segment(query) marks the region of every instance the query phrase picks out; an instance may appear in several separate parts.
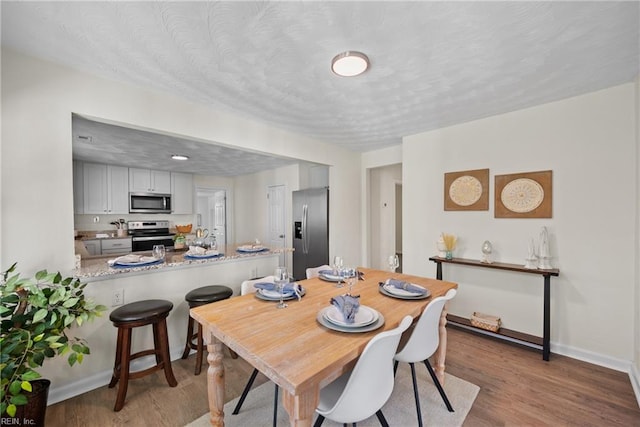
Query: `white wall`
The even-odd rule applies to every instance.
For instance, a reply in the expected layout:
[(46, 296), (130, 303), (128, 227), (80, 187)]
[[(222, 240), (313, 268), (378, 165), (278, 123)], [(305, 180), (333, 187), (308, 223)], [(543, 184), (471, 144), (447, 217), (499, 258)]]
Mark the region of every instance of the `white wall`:
[[(322, 142), (218, 111), (165, 94), (95, 77), (57, 65), (27, 57), (2, 48), (2, 122), (0, 242), (0, 268), (5, 269), (15, 261), (24, 275), (30, 275), (43, 268), (60, 271), (65, 275), (73, 274), (74, 267), (72, 174), (71, 113), (76, 113), (226, 144), (230, 146), (331, 165), (331, 201), (336, 208), (346, 204), (354, 212), (360, 212), (359, 202), (352, 203), (352, 198), (360, 199), (360, 155)], [(74, 332), (78, 337), (88, 335), (92, 356), (85, 360), (87, 368), (63, 369), (64, 364), (58, 360), (45, 363), (42, 374), (53, 379), (52, 395), (61, 387), (82, 392), (73, 384), (79, 378), (101, 374), (89, 359), (112, 360), (115, 329), (107, 322), (93, 325), (86, 325)], [(338, 245), (342, 253), (355, 259), (360, 257), (361, 243), (358, 216), (332, 213), (331, 217), (330, 238), (332, 246)], [(133, 298), (157, 297), (159, 288), (152, 285), (158, 281), (167, 287), (173, 275), (159, 273), (154, 275), (163, 278), (149, 282), (150, 275), (134, 276), (122, 281), (124, 285), (136, 289)], [(185, 317), (183, 311), (171, 315), (169, 327), (171, 345), (183, 345)], [(109, 305), (110, 293), (103, 290), (118, 285), (95, 281), (87, 287), (88, 293), (100, 296), (98, 302)], [(239, 273), (246, 273), (242, 270), (228, 272), (227, 278), (235, 281)], [(198, 282), (186, 276), (186, 286), (198, 287)], [(93, 333), (94, 328), (102, 328), (99, 333)]]
[[(635, 262), (635, 308), (634, 327), (635, 347), (634, 366), (631, 377), (638, 403), (640, 406), (640, 257), (637, 256)], [(635, 235), (636, 239), (635, 246), (636, 254), (640, 253), (640, 75), (637, 77), (635, 87), (635, 115), (636, 125), (635, 129), (636, 147), (636, 229)]]
[[(552, 264), (560, 269), (560, 277), (552, 279), (551, 334), (552, 350), (597, 360), (627, 370), (634, 357), (634, 320), (634, 290), (637, 286), (637, 265), (639, 256), (636, 238), (638, 200), (637, 179), (637, 140), (635, 136), (634, 84), (627, 84), (578, 97), (404, 138), (403, 151), (404, 225), (404, 271), (435, 277), (435, 265), (427, 259), (436, 253), (435, 242), (441, 231), (459, 235), (459, 246), (454, 256), (479, 259), (484, 239), (492, 241), (497, 261), (523, 264), (529, 238), (538, 238), (540, 227), (546, 226), (550, 233)], [(538, 276), (449, 265), (444, 267), (444, 278), (460, 283), (460, 292), (449, 308), (452, 313), (467, 317), (475, 310), (501, 315), (506, 328), (542, 335), (542, 279)], [(494, 219), (494, 175), (549, 169), (553, 171), (553, 217), (549, 219)], [(490, 168), (490, 211), (446, 213), (443, 209), (443, 173), (480, 168)]]

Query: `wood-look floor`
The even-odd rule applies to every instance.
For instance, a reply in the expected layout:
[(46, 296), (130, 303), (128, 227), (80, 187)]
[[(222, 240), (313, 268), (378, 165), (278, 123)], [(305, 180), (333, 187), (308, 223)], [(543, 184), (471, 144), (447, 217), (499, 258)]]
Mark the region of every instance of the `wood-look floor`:
[[(640, 411), (627, 374), (552, 354), (550, 362), (542, 361), (540, 352), (449, 327), (449, 342), (447, 354), (447, 372), (478, 385), (481, 389), (464, 425), (472, 426), (640, 426)], [(168, 386), (161, 371), (141, 379), (130, 381), (126, 404), (120, 412), (112, 412), (117, 390), (103, 387), (49, 407), (46, 418), (48, 427), (123, 426), (182, 426), (199, 417), (207, 411), (206, 365), (199, 376), (193, 375), (195, 361), (192, 355), (189, 359), (176, 361), (172, 366), (179, 385), (173, 389)], [(244, 360), (225, 357), (226, 381), (226, 397), (229, 401), (239, 395), (252, 370)], [(260, 375), (258, 382), (264, 382)]]

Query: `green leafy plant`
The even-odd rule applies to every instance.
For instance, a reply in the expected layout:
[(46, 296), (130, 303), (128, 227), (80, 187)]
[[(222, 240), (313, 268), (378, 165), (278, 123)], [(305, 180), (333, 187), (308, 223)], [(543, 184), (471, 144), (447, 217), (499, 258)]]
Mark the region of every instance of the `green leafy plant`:
[(28, 392), (32, 391), (32, 381), (42, 377), (36, 369), (42, 365), (45, 359), (67, 354), (69, 366), (82, 362), (84, 356), (90, 354), (90, 350), (85, 340), (77, 337), (69, 338), (66, 333), (75, 325), (80, 326), (85, 322), (90, 321), (108, 309), (104, 306), (97, 304), (84, 296), (85, 285), (76, 278), (69, 277), (63, 279), (59, 272), (51, 273), (44, 270), (37, 272), (34, 278), (20, 278), (19, 272), (14, 274), (16, 262), (11, 267), (2, 273), (0, 307), (1, 330), (0, 341), (0, 361), (1, 379), (0, 414), (14, 417), (18, 406), (28, 403)]

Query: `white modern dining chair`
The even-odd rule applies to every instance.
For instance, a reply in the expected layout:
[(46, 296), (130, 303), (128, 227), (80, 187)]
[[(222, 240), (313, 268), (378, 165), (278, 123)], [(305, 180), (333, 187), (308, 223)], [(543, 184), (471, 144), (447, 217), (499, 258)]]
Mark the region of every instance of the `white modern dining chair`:
[[(275, 276), (266, 276), (261, 278), (243, 281), (240, 290), (241, 295), (245, 295), (256, 292), (258, 290), (253, 285), (257, 283), (266, 282), (274, 283)], [(259, 371), (255, 367), (232, 413), (233, 415), (237, 415), (253, 384)], [(273, 416), (273, 426), (275, 427), (277, 423), (277, 409), (279, 386), (275, 383), (274, 411)]]
[(412, 316), (405, 316), (399, 325), (394, 329), (377, 334), (370, 340), (359, 358), (353, 370), (347, 372), (320, 390), (319, 404), (316, 410), (318, 416), (313, 427), (320, 427), (325, 418), (338, 423), (355, 423), (366, 419), (375, 414), (382, 425), (389, 427), (381, 409), (392, 394), (394, 383), (393, 360), (402, 334), (412, 323)]
[(319, 272), (323, 270), (332, 270), (332, 267), (328, 265), (320, 265), (322, 266), (311, 268), (307, 268), (306, 271), (306, 278), (309, 279), (314, 278), (319, 276)]
[(443, 296), (435, 298), (432, 302), (427, 305), (412, 331), (410, 337), (402, 348), (395, 356), (394, 373), (397, 370), (398, 362), (408, 363), (411, 369), (414, 393), (419, 427), (423, 425), (414, 363), (423, 362), (427, 369), (447, 408), (449, 412), (454, 412), (449, 400), (442, 386), (436, 376), (428, 358), (432, 356), (438, 348), (439, 342), (439, 327), (441, 314), (444, 307), (445, 303), (452, 299), (457, 293), (456, 289), (451, 289)]

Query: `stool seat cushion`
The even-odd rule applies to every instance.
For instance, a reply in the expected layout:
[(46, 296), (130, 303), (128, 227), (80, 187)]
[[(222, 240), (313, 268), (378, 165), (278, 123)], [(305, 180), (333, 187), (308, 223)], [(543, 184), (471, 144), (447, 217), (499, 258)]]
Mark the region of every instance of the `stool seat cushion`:
[(218, 285), (212, 285), (210, 286), (206, 286), (195, 289), (186, 294), (185, 299), (190, 305), (190, 306), (206, 304), (229, 298), (233, 293), (232, 289), (226, 286)]
[(150, 320), (168, 313), (172, 310), (173, 305), (170, 301), (164, 300), (144, 300), (127, 304), (113, 311), (109, 317), (112, 322), (130, 322)]

